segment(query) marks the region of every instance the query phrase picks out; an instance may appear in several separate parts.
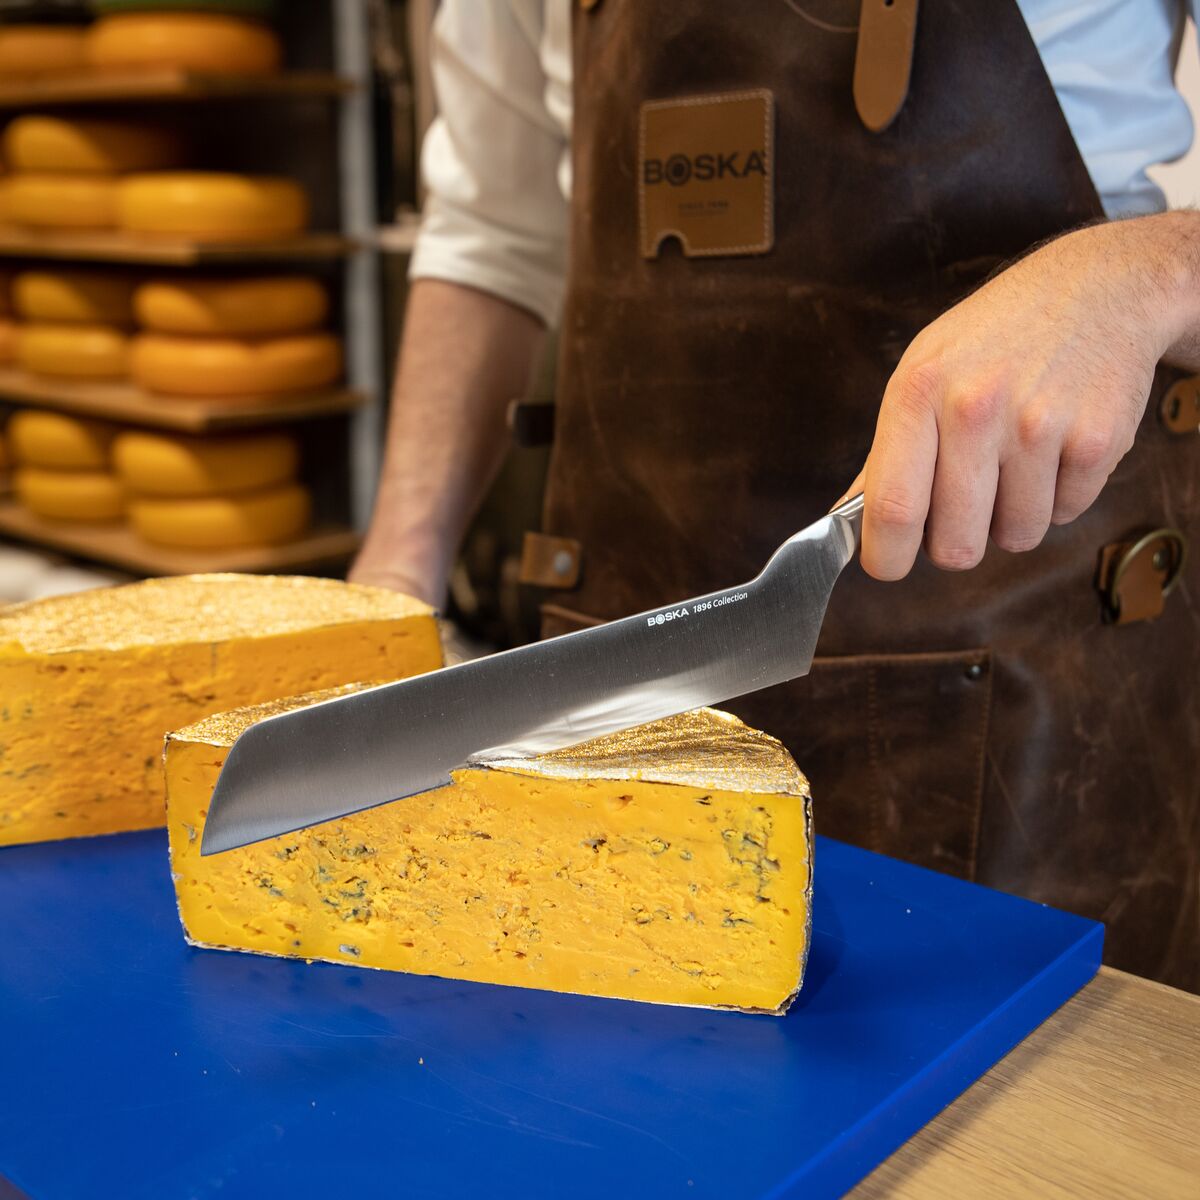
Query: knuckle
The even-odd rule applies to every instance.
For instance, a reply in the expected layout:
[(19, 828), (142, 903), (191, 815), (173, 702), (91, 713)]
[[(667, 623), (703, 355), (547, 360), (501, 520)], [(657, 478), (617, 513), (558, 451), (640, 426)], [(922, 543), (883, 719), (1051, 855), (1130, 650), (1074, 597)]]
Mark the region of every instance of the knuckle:
[(1116, 439), (1111, 429), (1101, 425), (1091, 425), (1078, 428), (1069, 435), (1062, 448), (1061, 457), (1062, 466), (1069, 470), (1088, 472), (1100, 470), (1109, 464), (1116, 448)]
[(942, 369), (935, 360), (924, 360), (908, 364), (901, 362), (892, 379), (890, 389), (894, 403), (903, 411), (909, 414), (924, 414), (935, 410), (940, 400), (943, 388)]
[(955, 422), (962, 428), (969, 431), (980, 431), (988, 428), (995, 423), (1001, 410), (1003, 398), (1001, 391), (996, 388), (980, 387), (956, 394), (952, 406)]
[(1017, 427), (1017, 439), (1021, 448), (1027, 451), (1041, 450), (1051, 443), (1055, 433), (1054, 422), (1047, 410), (1040, 407), (1030, 407), (1023, 410), (1019, 417)]

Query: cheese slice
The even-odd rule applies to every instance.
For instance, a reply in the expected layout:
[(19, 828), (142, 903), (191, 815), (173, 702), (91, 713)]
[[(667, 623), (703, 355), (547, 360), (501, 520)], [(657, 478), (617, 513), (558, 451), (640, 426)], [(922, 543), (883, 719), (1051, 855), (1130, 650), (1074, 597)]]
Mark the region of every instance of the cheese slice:
[(306, 531), (311, 521), (312, 501), (309, 490), (296, 482), (233, 495), (182, 498), (138, 497), (129, 504), (130, 523), (138, 534), (150, 543), (189, 549), (228, 549), (279, 544), (296, 539)]
[(129, 337), (121, 330), (107, 325), (77, 325), (46, 323), (28, 323), (19, 327), (17, 343), (17, 358), (20, 365), (32, 373), (53, 376), (96, 379), (119, 378), (129, 373)]
[(262, 395), (311, 390), (337, 382), (343, 367), (341, 343), (336, 336), (326, 333), (306, 333), (255, 340), (230, 338), (202, 338), (143, 332), (133, 339), (130, 368), (134, 380), (146, 390), (177, 395), (216, 396)]
[(123, 325), (132, 323), (132, 282), (123, 275), (92, 271), (57, 271), (38, 270), (22, 272), (16, 276), (11, 289), (15, 311), (27, 321)]
[(18, 501), (36, 515), (52, 520), (95, 523), (105, 523), (119, 520), (124, 512), (125, 502), (123, 489), (115, 476), (105, 471), (59, 470), (30, 466), (17, 469), (14, 474), (14, 487)]
[(48, 73), (77, 72), (86, 66), (86, 34), (83, 28), (69, 26), (29, 24), (12, 24), (0, 28), (0, 76), (27, 76)]
[(10, 169), (22, 171), (109, 173), (163, 169), (177, 165), (181, 162), (182, 149), (177, 138), (164, 129), (133, 122), (98, 119), (65, 118), (46, 115), (27, 115), (15, 118), (4, 131), (3, 142), (5, 161)]
[(221, 766), (237, 734), (260, 718), (322, 697), (308, 697), (211, 718), (168, 737), (166, 757), (169, 841), (179, 909), (186, 937), (195, 944), (495, 983), (654, 1002), (783, 1012), (799, 988), (808, 945), (812, 857), (808, 784), (780, 743), (725, 714), (703, 710), (542, 757), (457, 770), (451, 785), (316, 827), (208, 858), (199, 855), (207, 807)]
[(87, 56), (92, 66), (103, 69), (164, 68), (229, 75), (268, 74), (279, 70), (282, 64), (282, 47), (278, 35), (262, 22), (235, 16), (215, 13), (175, 12), (132, 12), (103, 16), (92, 25), (87, 34)]
[(151, 281), (138, 288), (134, 301), (138, 320), (148, 330), (171, 334), (210, 336), (264, 336), (306, 331), (322, 324), (328, 313), (328, 296), (319, 280), (301, 275), (239, 279), (195, 280), (184, 279)]
[(117, 202), (120, 226), (131, 232), (159, 235), (171, 235), (206, 241), (241, 241), (278, 238), (299, 233), (308, 221), (308, 201), (304, 190), (294, 181), (280, 177), (243, 175), (213, 172), (135, 173), (121, 181)]
[(122, 432), (113, 445), (113, 458), (118, 473), (130, 491), (142, 494), (178, 497), (214, 496), (260, 489), (294, 480), (300, 458), (295, 437), (280, 433), (194, 437), (184, 437), (138, 431)]
[(113, 227), (117, 222), (117, 177), (100, 175), (33, 173), (19, 173), (6, 178), (4, 205), (7, 220), (16, 224), (36, 227), (74, 229), (101, 229)]
[(24, 409), (15, 413), (9, 422), (8, 431), (15, 457), (21, 464), (69, 470), (92, 471), (108, 468), (110, 446), (115, 431), (114, 427), (104, 422), (73, 417), (53, 412)]
[(0, 845), (120, 831), (164, 824), (162, 746), (165, 733), (218, 710), (275, 698), (307, 688), (402, 677), (439, 667), (441, 652), (433, 611), (417, 601), (389, 591), (312, 578), (217, 575), (167, 578), (32, 602), (0, 610)]

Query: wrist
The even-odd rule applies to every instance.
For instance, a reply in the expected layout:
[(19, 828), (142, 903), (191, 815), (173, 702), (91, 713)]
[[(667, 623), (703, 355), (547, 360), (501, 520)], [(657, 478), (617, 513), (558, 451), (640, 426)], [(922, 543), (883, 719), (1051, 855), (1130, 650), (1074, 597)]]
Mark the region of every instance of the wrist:
[(1144, 261), (1159, 318), (1156, 322), (1158, 335), (1157, 358), (1182, 358), (1189, 361), (1194, 360), (1200, 347), (1200, 212), (1179, 209), (1146, 219), (1145, 228), (1146, 237), (1136, 249)]

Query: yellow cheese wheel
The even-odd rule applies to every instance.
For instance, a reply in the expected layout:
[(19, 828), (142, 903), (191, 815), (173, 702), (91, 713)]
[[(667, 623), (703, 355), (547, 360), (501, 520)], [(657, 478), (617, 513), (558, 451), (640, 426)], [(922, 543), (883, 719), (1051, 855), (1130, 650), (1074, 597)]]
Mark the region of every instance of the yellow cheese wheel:
[(117, 222), (117, 182), (115, 176), (20, 173), (7, 178), (4, 205), (7, 220), (13, 223), (35, 227), (81, 229), (112, 228)]
[(0, 28), (0, 76), (32, 75), (49, 72), (75, 72), (86, 64), (85, 31), (80, 28), (46, 25), (15, 25)]
[(28, 324), (19, 327), (17, 354), (19, 364), (31, 373), (80, 378), (118, 378), (128, 374), (129, 354), (129, 337), (119, 329), (103, 325)]
[(17, 345), (17, 325), (12, 321), (5, 319), (0, 319), (0, 365), (8, 365), (15, 361)]
[(130, 492), (168, 496), (207, 496), (236, 493), (277, 485), (295, 479), (299, 457), (295, 439), (282, 433), (220, 437), (180, 437), (132, 431), (119, 435), (113, 447), (113, 459), (118, 474)]
[(308, 203), (303, 189), (291, 179), (212, 172), (170, 172), (129, 175), (120, 185), (117, 204), (119, 225), (131, 232), (189, 237), (197, 240), (238, 241), (276, 238), (296, 234), (304, 228), (308, 217)]
[(127, 277), (108, 273), (83, 271), (38, 271), (24, 271), (15, 278), (12, 289), (13, 304), (19, 316), (29, 321), (122, 325), (131, 323), (133, 316), (132, 304), (133, 284)]
[(267, 26), (257, 21), (221, 14), (174, 12), (115, 14), (98, 19), (87, 34), (87, 55), (91, 65), (101, 69), (167, 68), (224, 74), (267, 74), (279, 70), (283, 59), (280, 38)]
[(114, 428), (103, 422), (81, 419), (53, 412), (25, 409), (14, 414), (9, 423), (8, 434), (16, 461), (26, 465), (67, 470), (95, 471), (107, 469)]
[(342, 364), (340, 341), (330, 333), (305, 334), (255, 341), (177, 337), (172, 335), (147, 333), (134, 336), (129, 367), (135, 382), (148, 390), (170, 394), (222, 396), (271, 394), (307, 390), (330, 384), (340, 376)]
[(108, 173), (162, 169), (177, 165), (182, 159), (178, 139), (163, 129), (126, 121), (64, 118), (41, 115), (16, 117), (8, 126), (3, 137), (4, 160), (10, 169), (21, 171)]
[(311, 514), (311, 498), (307, 488), (291, 482), (278, 487), (231, 496), (181, 499), (136, 499), (130, 502), (129, 513), (133, 528), (147, 541), (173, 547), (204, 549), (224, 549), (280, 543), (299, 537), (309, 525)]
[(328, 313), (328, 297), (322, 284), (314, 278), (287, 276), (220, 280), (161, 280), (145, 283), (135, 292), (134, 305), (138, 322), (147, 329), (167, 333), (208, 336), (259, 336), (299, 332), (321, 325)]
[(52, 470), (36, 467), (21, 467), (14, 473), (14, 484), (18, 501), (32, 512), (46, 518), (76, 521), (105, 522), (117, 520), (123, 515), (124, 499), (121, 486), (115, 476), (102, 472)]

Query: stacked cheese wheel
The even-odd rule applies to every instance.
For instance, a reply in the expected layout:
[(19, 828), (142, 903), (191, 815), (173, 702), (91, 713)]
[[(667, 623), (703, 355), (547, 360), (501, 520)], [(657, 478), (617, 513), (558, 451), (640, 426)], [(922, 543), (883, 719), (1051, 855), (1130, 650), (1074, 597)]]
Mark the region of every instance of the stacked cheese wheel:
[(272, 433), (226, 437), (191, 438), (132, 431), (120, 434), (114, 443), (114, 460), (118, 474), (130, 494), (129, 515), (132, 526), (147, 541), (167, 546), (198, 549), (225, 549), (285, 542), (303, 534), (311, 518), (311, 496), (296, 480), (298, 456), (295, 440), (284, 434)]
[(135, 381), (149, 391), (172, 395), (209, 396), (258, 396), (310, 390), (336, 382), (342, 370), (341, 345), (335, 336), (319, 328), (328, 313), (327, 295), (319, 282), (311, 278), (286, 276), (267, 278), (150, 281), (137, 289), (134, 298), (135, 315), (142, 330), (133, 340), (130, 369)]
[(262, 75), (277, 72), (282, 64), (282, 49), (278, 35), (256, 17), (269, 16), (274, 6), (250, 0), (187, 0), (153, 3), (142, 0), (119, 0), (95, 5), (101, 15), (86, 33), (85, 54), (90, 67), (106, 71), (130, 71), (167, 69), (227, 75)]
[(104, 522), (119, 520), (124, 511), (123, 488), (110, 468), (110, 448), (115, 430), (105, 423), (74, 418), (51, 412), (24, 410), (14, 414), (7, 426), (7, 436), (15, 464), (14, 485), (18, 501), (36, 515), (53, 520)]

